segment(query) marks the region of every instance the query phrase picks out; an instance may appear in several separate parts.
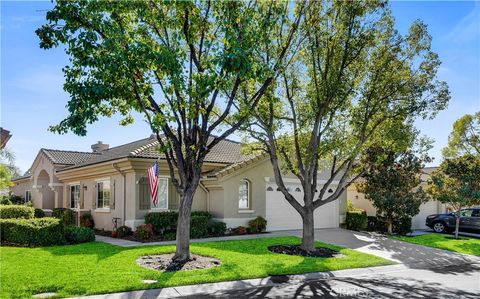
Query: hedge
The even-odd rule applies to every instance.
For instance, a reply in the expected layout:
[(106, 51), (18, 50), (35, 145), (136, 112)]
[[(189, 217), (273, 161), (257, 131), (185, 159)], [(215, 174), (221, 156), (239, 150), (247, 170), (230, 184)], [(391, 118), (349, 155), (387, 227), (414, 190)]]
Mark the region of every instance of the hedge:
[(36, 208), (34, 210), (34, 218), (41, 218), (45, 217), (45, 213), (42, 209)]
[[(169, 237), (176, 232), (178, 216), (178, 212), (172, 211), (168, 211), (166, 212), (153, 212), (145, 214), (145, 224), (151, 224), (155, 233), (164, 236), (168, 235)], [(200, 238), (208, 236), (209, 231), (208, 226), (210, 219), (211, 221), (212, 216), (210, 213), (203, 211), (195, 211), (191, 213), (191, 238)]]
[(22, 218), (28, 219), (30, 218), (34, 218), (35, 214), (35, 210), (33, 207), (29, 207), (24, 205), (0, 205), (0, 219)]
[(352, 211), (348, 211), (346, 214), (346, 221), (347, 229), (352, 230), (361, 231), (359, 230), (364, 230), (367, 228), (368, 224), (368, 220), (366, 212), (362, 210), (356, 210)]
[(0, 227), (1, 243), (4, 244), (20, 246), (44, 246), (61, 245), (66, 244), (64, 233), (64, 227), (59, 219), (48, 217), (43, 218), (31, 219), (0, 219)]
[(260, 216), (258, 216), (258, 217), (248, 222), (248, 226), (249, 232), (253, 234), (256, 233), (260, 233), (266, 230), (267, 220)]
[(52, 216), (56, 218), (61, 219), (64, 225), (74, 225), (76, 224), (75, 217), (75, 213), (73, 210), (66, 208), (54, 208), (53, 211)]
[(208, 224), (208, 232), (210, 236), (214, 236), (216, 237), (220, 236), (224, 236), (227, 229), (226, 227), (226, 223), (218, 221), (210, 221)]
[(95, 233), (93, 229), (87, 227), (67, 226), (66, 226), (64, 230), (65, 230), (65, 237), (66, 241), (70, 244), (75, 244), (82, 243), (91, 242), (95, 241)]
[(208, 216), (202, 215), (192, 215), (191, 220), (191, 238), (200, 238), (207, 237), (208, 235), (208, 224), (210, 219)]

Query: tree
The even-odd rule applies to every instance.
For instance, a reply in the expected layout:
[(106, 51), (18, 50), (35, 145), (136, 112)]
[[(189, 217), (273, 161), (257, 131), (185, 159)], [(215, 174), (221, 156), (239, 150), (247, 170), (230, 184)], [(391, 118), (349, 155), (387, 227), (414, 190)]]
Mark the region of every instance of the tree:
[[(303, 223), (303, 237), (301, 247), (306, 250), (314, 250), (314, 210), (337, 199), (354, 180), (362, 174), (358, 167), (358, 160), (372, 144), (383, 145), (391, 143), (401, 145), (405, 128), (416, 118), (433, 118), (439, 110), (444, 109), (449, 99), (449, 92), (446, 83), (437, 81), (436, 75), (440, 62), (438, 56), (431, 51), (431, 37), (427, 31), (426, 25), (419, 21), (413, 23), (407, 35), (402, 35), (394, 29), (395, 22), (390, 11), (383, 1), (316, 1), (307, 7), (300, 32), (303, 42), (293, 61), (285, 70), (255, 111), (255, 116), (245, 129), (256, 147), (269, 155), (278, 189), (301, 216)], [(303, 189), (303, 202), (298, 202), (288, 190), (284, 183), (283, 176), (286, 171), (297, 177)], [(323, 184), (319, 184), (319, 170), (325, 170), (328, 174)]]
[[(194, 194), (201, 178), (204, 159), (214, 146), (238, 129), (247, 118), (251, 108), (255, 107), (275, 78), (279, 69), (283, 68), (290, 59), (290, 47), (295, 43), (297, 30), (306, 1), (295, 3), (266, 1), (57, 1), (54, 8), (47, 13), (47, 24), (36, 31), (42, 48), (51, 48), (64, 43), (71, 64), (64, 68), (66, 80), (64, 87), (71, 97), (68, 103), (69, 116), (51, 129), (62, 134), (70, 130), (79, 135), (86, 135), (86, 126), (101, 117), (119, 113), (124, 116), (123, 125), (133, 122), (132, 111), (141, 112), (157, 137), (161, 152), (165, 155), (172, 181), (180, 196), (175, 261), (184, 262), (189, 259), (190, 214)], [(248, 90), (242, 97), (238, 97), (238, 90)], [(224, 125), (228, 119), (231, 126)]]
[(440, 202), (448, 204), (456, 211), (456, 217), (455, 238), (458, 238), (459, 223), (460, 217), (460, 210), (465, 207), (480, 204), (480, 156), (467, 154), (462, 156), (450, 159), (445, 159), (441, 164), (438, 170), (434, 171), (431, 175), (429, 182), (429, 187), (427, 191)]
[(7, 148), (0, 149), (0, 190), (2, 191), (11, 188), (13, 184), (10, 179), (20, 176), (20, 172), (19, 168), (15, 164), (15, 155), (12, 151)]
[(453, 126), (453, 131), (449, 134), (448, 145), (442, 151), (444, 158), (452, 158), (460, 156), (465, 154), (480, 155), (480, 111), (472, 115), (467, 114), (462, 117), (456, 121)]
[(373, 147), (368, 149), (365, 156), (362, 160), (362, 165), (365, 169), (362, 176), (364, 180), (357, 185), (359, 192), (363, 192), (366, 198), (370, 200), (377, 211), (377, 216), (384, 218), (387, 224), (387, 230), (389, 234), (393, 234), (393, 223), (402, 223), (419, 213), (420, 205), (428, 200), (428, 196), (421, 186), (421, 176), (423, 167), (425, 162), (430, 162), (431, 158), (425, 155), (420, 156), (416, 153), (410, 150), (399, 152), (384, 148)]

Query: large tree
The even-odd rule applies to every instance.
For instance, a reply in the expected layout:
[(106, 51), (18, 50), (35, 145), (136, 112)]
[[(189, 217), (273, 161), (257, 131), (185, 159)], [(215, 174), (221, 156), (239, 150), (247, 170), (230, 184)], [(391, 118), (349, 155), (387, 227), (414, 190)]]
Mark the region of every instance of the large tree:
[[(103, 116), (119, 113), (124, 116), (122, 124), (133, 123), (132, 111), (142, 112), (156, 136), (167, 161), (172, 182), (180, 196), (175, 261), (183, 262), (189, 259), (190, 216), (193, 197), (202, 174), (202, 165), (208, 152), (222, 140), (234, 132), (247, 118), (251, 108), (255, 107), (277, 75), (277, 71), (285, 66), (291, 58), (290, 49), (296, 42), (296, 33), (306, 1), (295, 3), (269, 1), (56, 1), (54, 8), (47, 13), (47, 24), (37, 30), (42, 49), (65, 45), (71, 63), (64, 68), (66, 80), (64, 87), (71, 97), (68, 103), (69, 116), (58, 125), (50, 127), (53, 131), (64, 133), (70, 130), (79, 135), (86, 135), (86, 126)], [(249, 89), (239, 98), (238, 90)], [(228, 119), (230, 126), (224, 126)]]
[(448, 144), (442, 151), (444, 157), (448, 158), (452, 158), (460, 156), (465, 154), (480, 155), (480, 111), (472, 115), (467, 114), (456, 120), (453, 126), (453, 131), (449, 134)]
[[(403, 129), (416, 118), (433, 118), (438, 110), (444, 109), (449, 99), (449, 93), (446, 83), (437, 81), (436, 75), (440, 62), (438, 55), (431, 51), (431, 37), (428, 33), (426, 25), (419, 21), (414, 22), (404, 36), (394, 28), (395, 21), (384, 1), (315, 1), (305, 11), (305, 19), (301, 27), (302, 44), (293, 62), (282, 73), (281, 77), (262, 100), (254, 118), (245, 129), (256, 140), (255, 145), (269, 154), (276, 182), (286, 199), (301, 216), (303, 223), (302, 249), (314, 250), (314, 210), (336, 200), (353, 180), (362, 174), (356, 167), (359, 157), (373, 144), (397, 143), (402, 141)], [(298, 202), (285, 186), (283, 177), (286, 172), (294, 174), (302, 184), (304, 201)], [(326, 183), (319, 184), (319, 170), (327, 171)]]
[(450, 205), (456, 211), (456, 218), (455, 237), (458, 238), (459, 223), (460, 217), (460, 210), (465, 207), (480, 204), (480, 156), (468, 154), (462, 156), (450, 159), (445, 159), (441, 164), (438, 170), (434, 171), (431, 175), (429, 182), (429, 187), (427, 190), (434, 198), (443, 203)]
[(11, 150), (7, 148), (2, 148), (4, 149), (0, 149), (0, 191), (4, 191), (9, 189), (14, 186), (10, 179), (20, 176), (20, 170), (15, 164), (15, 154)]
[[(364, 169), (361, 182), (357, 185), (357, 189), (365, 194), (366, 198), (371, 201), (377, 212), (377, 216), (382, 217), (387, 224), (387, 233), (393, 234), (393, 224), (406, 222), (412, 224), (409, 220), (419, 212), (420, 205), (428, 200), (428, 196), (421, 185), (421, 176), (423, 172), (424, 163), (431, 162), (431, 158), (427, 155), (409, 149), (404, 151), (396, 151), (391, 149), (379, 147), (373, 147), (368, 149), (361, 162)], [(405, 233), (404, 228), (400, 228), (399, 233)]]

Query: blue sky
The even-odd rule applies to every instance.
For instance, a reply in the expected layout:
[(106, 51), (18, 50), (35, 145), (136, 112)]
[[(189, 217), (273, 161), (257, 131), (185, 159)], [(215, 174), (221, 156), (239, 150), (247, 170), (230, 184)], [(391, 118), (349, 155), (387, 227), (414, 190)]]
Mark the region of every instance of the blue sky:
[[(149, 135), (150, 130), (139, 115), (134, 125), (123, 127), (118, 126), (119, 118), (102, 119), (89, 127), (87, 136), (81, 137), (72, 134), (60, 135), (47, 131), (48, 126), (57, 123), (66, 116), (65, 106), (69, 97), (63, 90), (63, 74), (61, 70), (69, 61), (62, 48), (45, 51), (39, 48), (38, 39), (34, 31), (43, 24), (46, 11), (54, 5), (50, 1), (32, 2), (1, 1), (1, 81), (0, 124), (14, 135), (7, 146), (16, 154), (18, 166), (24, 171), (29, 168), (39, 149), (43, 147), (48, 148), (90, 151), (90, 145), (99, 140), (114, 146), (145, 137)], [(440, 2), (432, 1), (420, 2), (396, 1), (391, 3), (393, 13), (397, 19), (397, 28), (404, 33), (415, 19), (421, 19), (428, 24), (430, 33), (433, 37), (433, 48), (440, 56), (443, 63), (439, 71), (440, 79), (447, 81), (450, 87), (452, 99), (447, 110), (441, 112), (436, 119), (429, 121), (418, 121), (417, 126), (423, 133), (435, 140), (435, 145), (430, 154), (436, 158), (432, 165), (437, 165), (441, 160), (441, 149), (447, 144), (447, 137), (455, 120), (465, 114), (480, 111), (480, 2)]]

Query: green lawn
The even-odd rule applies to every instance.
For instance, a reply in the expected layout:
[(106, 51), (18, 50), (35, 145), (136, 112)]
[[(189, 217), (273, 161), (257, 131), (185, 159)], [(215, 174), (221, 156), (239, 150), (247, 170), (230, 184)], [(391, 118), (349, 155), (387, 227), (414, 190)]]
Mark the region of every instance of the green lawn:
[(480, 239), (465, 237), (461, 237), (457, 240), (454, 239), (453, 235), (440, 234), (436, 234), (432, 233), (432, 234), (421, 235), (413, 237), (404, 236), (400, 237), (394, 237), (395, 239), (426, 246), (431, 247), (453, 251), (473, 255), (480, 256)]
[[(339, 250), (347, 256), (339, 258), (308, 258), (271, 253), (266, 247), (276, 244), (297, 244), (301, 241), (295, 237), (282, 237), (280, 238), (265, 238), (253, 240), (210, 242), (192, 244), (191, 249), (193, 253), (216, 257), (221, 260), (221, 266), (208, 269), (164, 273), (139, 267), (135, 261), (141, 255), (174, 252), (174, 245), (123, 248), (100, 242), (96, 242), (77, 245), (35, 248), (1, 247), (0, 261), (1, 273), (1, 298), (29, 297), (33, 294), (45, 292), (58, 292), (62, 297), (172, 286), (253, 278), (279, 274), (293, 274), (392, 264), (388, 260), (336, 246), (319, 243), (317, 245)], [(157, 284), (143, 284), (144, 279), (158, 280)]]

